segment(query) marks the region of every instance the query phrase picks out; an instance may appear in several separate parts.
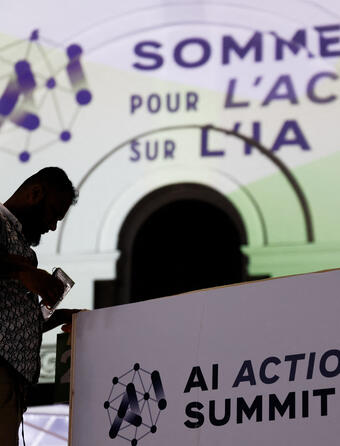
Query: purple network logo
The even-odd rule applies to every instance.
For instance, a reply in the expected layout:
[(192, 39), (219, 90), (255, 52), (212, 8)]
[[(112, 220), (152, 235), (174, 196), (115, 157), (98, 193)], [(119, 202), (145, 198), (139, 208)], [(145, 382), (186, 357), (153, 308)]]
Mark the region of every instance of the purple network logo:
[(66, 53), (55, 46), (47, 50), (46, 45), (42, 45), (38, 30), (34, 30), (27, 41), (17, 41), (0, 46), (0, 151), (17, 156), (21, 162), (28, 162), (33, 154), (48, 148), (59, 142), (65, 143), (71, 140), (73, 127), (79, 114), (80, 108), (89, 104), (92, 98), (81, 62), (82, 48), (77, 44), (71, 44), (66, 49)]
[(150, 434), (155, 434), (157, 431), (157, 424), (161, 411), (165, 410), (167, 406), (162, 383), (160, 375), (158, 371), (149, 372), (143, 369), (136, 363), (133, 368), (119, 377), (112, 378), (112, 387), (109, 395), (104, 404), (109, 419), (110, 427), (108, 434), (112, 440), (118, 437), (128, 441), (133, 446), (137, 446), (141, 440)]

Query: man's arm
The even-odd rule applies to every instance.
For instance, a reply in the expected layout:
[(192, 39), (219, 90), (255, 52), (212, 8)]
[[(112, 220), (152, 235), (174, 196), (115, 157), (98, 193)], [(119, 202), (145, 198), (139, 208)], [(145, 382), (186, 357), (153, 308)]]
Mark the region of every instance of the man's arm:
[(0, 279), (19, 279), (19, 273), (24, 270), (30, 269), (36, 266), (25, 257), (11, 254), (9, 254), (0, 247)]
[(4, 280), (13, 279), (19, 280), (29, 291), (40, 295), (45, 305), (49, 306), (53, 306), (61, 296), (64, 290), (64, 287), (62, 282), (44, 270), (38, 268), (22, 256), (12, 255), (0, 250), (0, 279)]

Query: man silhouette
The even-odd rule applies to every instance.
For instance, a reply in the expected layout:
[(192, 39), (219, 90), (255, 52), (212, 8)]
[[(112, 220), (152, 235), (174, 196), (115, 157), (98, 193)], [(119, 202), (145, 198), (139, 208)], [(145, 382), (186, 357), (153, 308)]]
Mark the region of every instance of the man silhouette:
[(45, 322), (42, 316), (38, 295), (40, 296), (44, 305), (51, 308), (63, 294), (64, 286), (60, 281), (47, 272), (38, 268), (37, 256), (31, 247), (39, 244), (41, 235), (56, 229), (58, 222), (64, 218), (70, 206), (76, 202), (77, 194), (71, 182), (63, 170), (55, 167), (47, 167), (26, 180), (4, 204), (0, 204), (0, 445), (18, 446), (18, 431), (25, 406), (25, 397), (28, 387), (38, 381), (40, 370), (40, 347), (43, 332), (62, 324), (63, 331), (69, 331), (73, 312), (78, 310), (56, 310), (51, 318)]

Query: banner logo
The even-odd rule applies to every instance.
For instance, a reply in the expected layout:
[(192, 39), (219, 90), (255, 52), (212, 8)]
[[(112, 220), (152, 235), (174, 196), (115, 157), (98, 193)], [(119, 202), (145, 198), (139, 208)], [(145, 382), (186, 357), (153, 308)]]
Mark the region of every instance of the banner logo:
[(0, 124), (1, 150), (17, 156), (20, 162), (28, 162), (33, 154), (39, 152), (50, 147), (59, 141), (65, 143), (71, 140), (73, 135), (72, 130), (81, 107), (89, 104), (92, 98), (81, 62), (82, 48), (77, 44), (70, 44), (66, 49), (66, 53), (56, 48), (49, 48), (41, 43), (38, 30), (34, 30), (27, 41), (17, 41), (0, 47), (0, 64), (3, 75), (0, 79)]
[(112, 387), (109, 395), (107, 399), (104, 403), (104, 407), (107, 411), (110, 424), (109, 437), (112, 439), (119, 437), (130, 442), (131, 446), (137, 446), (141, 440), (149, 434), (155, 434), (157, 431), (157, 424), (160, 414), (167, 406), (162, 383), (160, 375), (158, 371), (149, 372), (143, 369), (136, 363), (133, 368), (119, 377), (112, 378)]

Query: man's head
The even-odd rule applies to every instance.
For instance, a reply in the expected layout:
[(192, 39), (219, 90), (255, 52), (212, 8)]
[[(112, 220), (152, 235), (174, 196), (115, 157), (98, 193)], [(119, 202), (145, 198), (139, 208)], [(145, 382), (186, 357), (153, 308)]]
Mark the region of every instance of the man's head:
[(55, 231), (58, 221), (62, 220), (71, 205), (76, 203), (77, 197), (77, 193), (68, 177), (62, 169), (55, 167), (49, 167), (41, 170), (26, 180), (5, 204), (8, 209), (16, 216), (22, 225), (24, 234), (28, 241), (34, 246), (38, 246), (42, 234), (46, 233), (50, 230)]

